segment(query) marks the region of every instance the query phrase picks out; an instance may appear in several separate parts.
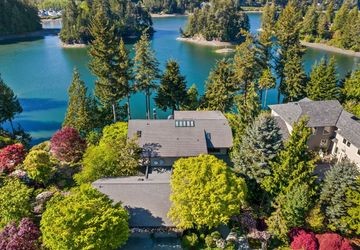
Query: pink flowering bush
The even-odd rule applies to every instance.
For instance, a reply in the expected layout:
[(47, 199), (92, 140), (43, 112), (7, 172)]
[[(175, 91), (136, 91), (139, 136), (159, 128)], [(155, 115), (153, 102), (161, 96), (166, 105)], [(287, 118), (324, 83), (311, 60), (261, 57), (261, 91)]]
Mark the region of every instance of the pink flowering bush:
[(23, 218), (17, 227), (15, 222), (9, 223), (0, 233), (0, 250), (35, 250), (39, 249), (39, 244), (38, 239), (40, 235), (40, 232), (37, 226), (28, 218)]
[(77, 130), (73, 128), (69, 127), (65, 127), (55, 133), (51, 139), (51, 152), (58, 160), (66, 162), (77, 162), (81, 159), (84, 152), (86, 148), (86, 142), (81, 137)]
[(324, 234), (320, 234), (316, 235), (317, 240), (318, 238), (319, 246), (319, 250), (353, 250), (353, 249), (349, 241), (338, 234), (334, 233), (326, 233)]
[(9, 173), (15, 170), (15, 167), (20, 164), (24, 160), (26, 152), (25, 147), (21, 144), (15, 144), (7, 146), (6, 147), (0, 150), (0, 172), (4, 172)]
[(291, 230), (290, 234), (291, 242), (291, 249), (296, 250), (317, 250), (318, 248), (318, 242), (316, 237), (314, 233), (312, 232), (308, 232), (302, 229), (298, 229), (296, 228), (292, 230)]

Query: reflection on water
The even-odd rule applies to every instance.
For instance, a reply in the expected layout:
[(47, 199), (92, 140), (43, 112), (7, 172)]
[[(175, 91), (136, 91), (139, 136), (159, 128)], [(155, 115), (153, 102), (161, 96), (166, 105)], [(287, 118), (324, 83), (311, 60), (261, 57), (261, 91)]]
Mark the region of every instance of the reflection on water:
[[(35, 139), (50, 137), (53, 132), (61, 125), (66, 110), (67, 92), (72, 76), (74, 66), (78, 69), (89, 90), (92, 91), (95, 77), (90, 74), (88, 67), (89, 59), (86, 48), (78, 49), (63, 49), (57, 36), (47, 36), (37, 40), (0, 45), (0, 72), (4, 80), (16, 93), (24, 106), (24, 112), (16, 120), (26, 129), (30, 132)], [(182, 74), (186, 76), (188, 87), (195, 83), (202, 95), (206, 80), (209, 72), (217, 60), (221, 59), (224, 55), (214, 53), (215, 49), (182, 42), (176, 40), (179, 33), (179, 28), (185, 26), (187, 17), (154, 18), (154, 27), (156, 31), (153, 38), (152, 46), (163, 70), (167, 60), (171, 58), (179, 62)], [(308, 73), (314, 63), (324, 56), (334, 56), (337, 63), (339, 76), (343, 76), (360, 62), (358, 58), (312, 49), (308, 49), (304, 57), (304, 66)], [(145, 118), (145, 97), (141, 92), (131, 97), (132, 118)], [(249, 13), (251, 32), (254, 33), (259, 29), (261, 13)], [(60, 19), (49, 22), (44, 22), (44, 28), (59, 28), (61, 24)], [(273, 89), (268, 94), (269, 105), (276, 102), (277, 90)], [(169, 112), (158, 111), (158, 117), (166, 118)], [(133, 45), (129, 43), (128, 47), (133, 55)], [(154, 101), (151, 106), (154, 107)]]

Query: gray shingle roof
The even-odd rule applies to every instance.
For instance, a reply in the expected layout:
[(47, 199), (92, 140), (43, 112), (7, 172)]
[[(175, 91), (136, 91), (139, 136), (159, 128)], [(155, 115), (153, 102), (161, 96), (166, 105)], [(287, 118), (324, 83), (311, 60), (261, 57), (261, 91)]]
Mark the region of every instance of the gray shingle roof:
[[(212, 147), (217, 148), (230, 148), (232, 145), (232, 133), (228, 121), (222, 113), (217, 111), (175, 111), (174, 120), (130, 120), (128, 128), (128, 137), (132, 138), (137, 135), (137, 131), (141, 131), (141, 135), (138, 139), (139, 145), (144, 148), (150, 148), (153, 157), (184, 157), (195, 156), (208, 153), (207, 149)], [(179, 120), (193, 120), (195, 125), (194, 127), (176, 127), (175, 122)]]
[(169, 199), (170, 193), (170, 188), (169, 179), (164, 178), (160, 179), (151, 179), (140, 181), (141, 177), (132, 177), (102, 179), (98, 180), (91, 185), (103, 193), (116, 202), (121, 202), (124, 207), (129, 211), (130, 216), (129, 227), (172, 227), (173, 225), (169, 218), (167, 216), (171, 204)]
[(308, 97), (298, 102), (292, 102), (284, 104), (272, 105), (268, 106), (274, 111), (284, 120), (291, 125), (299, 120), (303, 116), (308, 116), (309, 120), (308, 127), (314, 127), (335, 126), (343, 109), (341, 105), (337, 100), (319, 101), (311, 101)]
[(348, 140), (355, 146), (360, 149), (360, 122), (358, 118), (357, 118), (352, 114), (343, 110), (336, 125), (338, 129), (337, 132), (339, 134)]

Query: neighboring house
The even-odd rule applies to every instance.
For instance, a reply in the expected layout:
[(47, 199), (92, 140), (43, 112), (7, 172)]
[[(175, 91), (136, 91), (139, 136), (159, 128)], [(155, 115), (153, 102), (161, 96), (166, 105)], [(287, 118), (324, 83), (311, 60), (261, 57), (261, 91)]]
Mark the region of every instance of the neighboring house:
[(349, 112), (343, 111), (338, 120), (337, 125), (336, 136), (333, 141), (334, 145), (332, 149), (332, 154), (336, 156), (340, 160), (346, 158), (355, 163), (360, 167), (360, 123), (359, 119)]
[(297, 102), (291, 102), (283, 104), (273, 105), (269, 105), (273, 117), (274, 115), (282, 134), (285, 139), (291, 134), (293, 124), (298, 121), (301, 117), (306, 116), (309, 120), (308, 125), (312, 130), (312, 134), (308, 141), (308, 145), (311, 150), (319, 151), (320, 150), (325, 153), (331, 153), (339, 159), (346, 157), (360, 166), (360, 124), (357, 118), (353, 115), (345, 111), (337, 100), (319, 101), (313, 101), (307, 98), (305, 98)]
[(137, 137), (137, 141), (139, 145), (143, 149), (142, 158), (149, 160), (151, 167), (171, 167), (176, 160), (180, 158), (196, 156), (203, 154), (214, 154), (221, 158), (226, 158), (229, 150), (232, 146), (232, 132), (226, 117), (219, 111), (174, 111), (174, 119), (162, 120), (130, 120), (128, 126), (128, 138), (132, 138)]

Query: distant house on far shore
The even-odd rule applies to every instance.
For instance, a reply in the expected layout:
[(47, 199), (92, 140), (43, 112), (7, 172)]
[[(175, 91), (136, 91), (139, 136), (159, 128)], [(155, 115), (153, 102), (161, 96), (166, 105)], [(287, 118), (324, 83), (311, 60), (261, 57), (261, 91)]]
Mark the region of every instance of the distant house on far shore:
[(150, 160), (150, 167), (171, 167), (176, 160), (180, 158), (196, 156), (203, 154), (213, 154), (221, 158), (226, 158), (229, 150), (232, 146), (232, 132), (226, 117), (219, 111), (175, 111), (173, 119), (161, 120), (130, 120), (128, 126), (128, 138), (132, 138), (137, 137), (137, 141), (139, 145), (143, 149), (142, 158)]
[(309, 120), (308, 125), (312, 130), (312, 134), (308, 141), (308, 145), (311, 150), (319, 151), (320, 150), (326, 154), (331, 154), (339, 160), (346, 158), (355, 163), (360, 167), (360, 119), (350, 113), (345, 111), (341, 105), (337, 100), (319, 101), (313, 101), (307, 98), (305, 98), (297, 102), (291, 102), (283, 104), (274, 105), (270, 105), (271, 113), (275, 118), (282, 134), (285, 139), (291, 134), (293, 124), (298, 121), (301, 117), (306, 116)]

